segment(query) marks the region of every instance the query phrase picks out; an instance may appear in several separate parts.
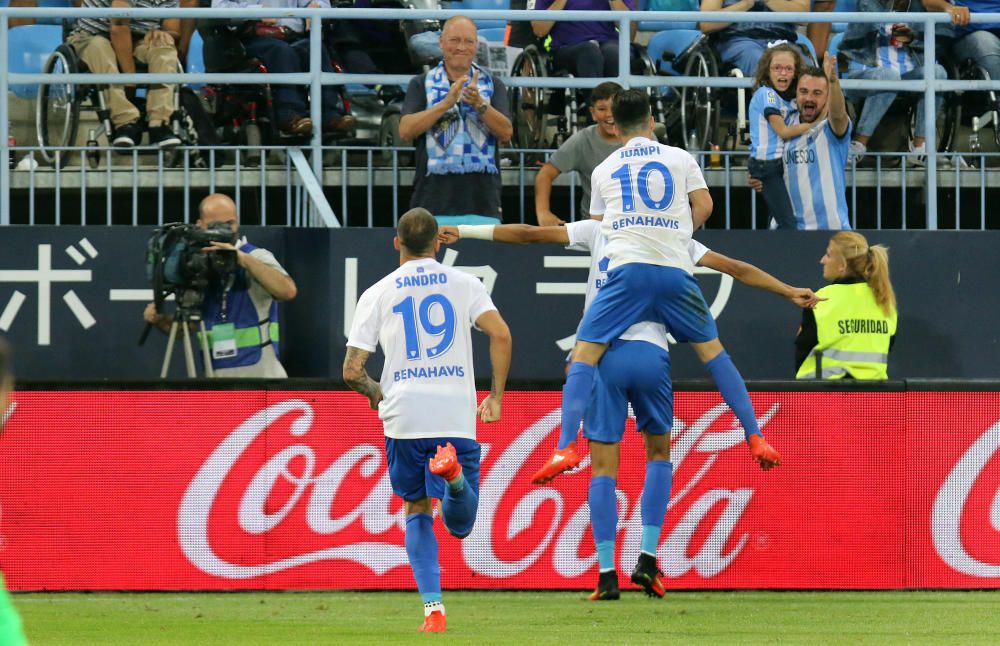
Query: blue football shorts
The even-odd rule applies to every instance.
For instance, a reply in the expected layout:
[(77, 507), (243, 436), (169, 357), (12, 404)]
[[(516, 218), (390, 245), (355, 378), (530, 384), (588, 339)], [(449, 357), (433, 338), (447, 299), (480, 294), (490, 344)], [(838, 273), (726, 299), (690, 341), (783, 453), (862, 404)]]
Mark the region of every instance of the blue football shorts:
[(585, 314), (577, 334), (578, 340), (607, 344), (616, 339), (632, 325), (644, 321), (661, 322), (678, 342), (706, 342), (718, 337), (716, 325), (695, 278), (682, 269), (642, 263), (628, 263), (608, 272), (608, 279)]
[(615, 340), (604, 355), (597, 368), (591, 402), (584, 416), (584, 435), (587, 439), (608, 443), (619, 443), (623, 437), (630, 401), (635, 414), (637, 430), (659, 435), (668, 434), (672, 426), (673, 398), (669, 352), (649, 342)]
[(391, 485), (394, 493), (407, 501), (413, 502), (429, 497), (443, 499), (447, 484), (444, 479), (430, 472), (428, 462), (436, 454), (438, 446), (443, 446), (449, 442), (453, 445), (462, 468), (466, 482), (478, 494), (479, 487), (481, 450), (479, 443), (472, 439), (448, 437), (434, 438), (400, 439), (386, 437), (385, 442), (388, 467)]

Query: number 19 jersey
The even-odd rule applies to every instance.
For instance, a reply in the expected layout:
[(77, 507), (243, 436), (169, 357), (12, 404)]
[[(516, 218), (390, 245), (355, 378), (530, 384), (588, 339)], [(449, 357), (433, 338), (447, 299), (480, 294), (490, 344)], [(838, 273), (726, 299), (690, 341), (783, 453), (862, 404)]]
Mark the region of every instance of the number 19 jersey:
[(602, 232), (609, 241), (605, 251), (610, 260), (609, 270), (630, 263), (642, 263), (680, 268), (693, 275), (693, 269), (687, 246), (694, 230), (688, 192), (708, 188), (697, 162), (687, 151), (664, 145), (642, 137), (635, 137), (596, 167), (592, 175), (590, 214), (603, 216)]
[(482, 283), (473, 276), (427, 258), (407, 262), (364, 292), (358, 302), (347, 345), (371, 352), (381, 345), (385, 358), (380, 382), (384, 398), (378, 408), (386, 436), (398, 439), (457, 437), (475, 439), (476, 403), (471, 329), (482, 314), (496, 308)]

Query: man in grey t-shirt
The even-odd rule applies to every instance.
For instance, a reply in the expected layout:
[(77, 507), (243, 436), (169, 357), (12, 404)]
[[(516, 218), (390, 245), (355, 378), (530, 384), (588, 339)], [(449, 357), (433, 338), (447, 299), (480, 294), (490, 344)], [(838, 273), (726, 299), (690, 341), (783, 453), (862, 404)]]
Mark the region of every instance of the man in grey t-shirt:
[(560, 173), (575, 171), (579, 173), (582, 190), (581, 217), (589, 217), (591, 174), (595, 167), (621, 146), (611, 110), (612, 98), (623, 89), (618, 83), (606, 82), (597, 86), (590, 95), (590, 113), (595, 123), (571, 136), (539, 171), (535, 180), (535, 205), (538, 224), (542, 226), (551, 226), (565, 223), (551, 211), (550, 198), (552, 184)]

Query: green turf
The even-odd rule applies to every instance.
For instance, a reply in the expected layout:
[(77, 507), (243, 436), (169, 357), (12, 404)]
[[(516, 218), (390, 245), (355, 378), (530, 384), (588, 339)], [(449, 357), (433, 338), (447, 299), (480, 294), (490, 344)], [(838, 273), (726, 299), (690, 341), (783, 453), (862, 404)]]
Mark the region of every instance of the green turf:
[(401, 644), (405, 643), (534, 645), (539, 644), (814, 644), (821, 645), (858, 644), (1000, 644), (1000, 592), (737, 592), (671, 593), (663, 600), (650, 600), (635, 592), (626, 592), (620, 602), (588, 603), (581, 593), (549, 592), (445, 592), (445, 603), (450, 616), (447, 635), (423, 635), (415, 632), (423, 613), (416, 593), (181, 593), (19, 594), (14, 596), (32, 645), (64, 644), (73, 646), (126, 644), (139, 646), (182, 645)]

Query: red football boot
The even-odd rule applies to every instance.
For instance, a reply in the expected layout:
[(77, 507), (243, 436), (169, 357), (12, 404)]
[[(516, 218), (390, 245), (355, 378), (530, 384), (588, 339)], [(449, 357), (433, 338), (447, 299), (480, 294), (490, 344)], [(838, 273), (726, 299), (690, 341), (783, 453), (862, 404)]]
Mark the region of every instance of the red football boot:
[(425, 617), (425, 619), (419, 630), (422, 632), (446, 632), (446, 615), (441, 611), (434, 611)]
[(758, 462), (760, 466), (763, 470), (768, 470), (781, 464), (781, 456), (762, 436), (754, 434), (750, 436), (748, 440), (750, 447), (751, 454), (754, 460)]
[(574, 469), (580, 464), (581, 460), (579, 455), (576, 451), (576, 443), (572, 442), (563, 450), (556, 449), (545, 464), (532, 476), (532, 483), (537, 484), (546, 484), (562, 473)]
[(431, 472), (445, 479), (446, 481), (451, 482), (462, 473), (462, 468), (453, 445), (449, 442), (443, 447), (439, 446), (436, 455), (429, 462), (429, 468)]

